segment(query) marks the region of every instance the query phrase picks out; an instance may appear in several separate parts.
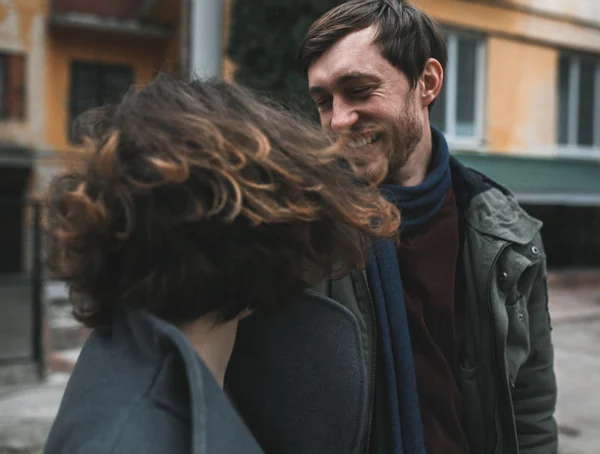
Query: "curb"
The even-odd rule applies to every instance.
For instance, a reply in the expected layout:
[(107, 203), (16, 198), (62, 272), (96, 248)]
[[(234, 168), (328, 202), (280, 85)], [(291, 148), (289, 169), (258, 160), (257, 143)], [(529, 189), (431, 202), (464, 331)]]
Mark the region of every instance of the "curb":
[(555, 326), (569, 324), (585, 323), (600, 320), (600, 310), (581, 311), (576, 313), (563, 314), (559, 315), (550, 313), (551, 317), (552, 325)]

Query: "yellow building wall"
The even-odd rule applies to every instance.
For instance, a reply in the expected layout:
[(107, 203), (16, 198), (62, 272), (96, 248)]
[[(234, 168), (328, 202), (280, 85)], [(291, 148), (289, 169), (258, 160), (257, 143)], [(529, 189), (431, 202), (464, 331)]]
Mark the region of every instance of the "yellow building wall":
[[(187, 0), (157, 0), (153, 10), (146, 20), (167, 25), (172, 27), (172, 33), (168, 36), (164, 38), (165, 44), (160, 69), (173, 74), (180, 74), (181, 70), (181, 56), (182, 52), (181, 39), (181, 30), (179, 24), (181, 18), (182, 10), (181, 2)], [(157, 47), (156, 51), (160, 53), (161, 49)]]
[[(487, 148), (492, 152), (512, 152), (526, 150), (530, 153), (539, 153), (548, 152), (556, 142), (555, 132), (557, 97), (557, 75), (558, 53), (555, 49), (492, 37), (487, 40), (486, 97), (486, 128)], [(514, 65), (509, 62), (519, 62)]]
[(12, 53), (25, 55), (25, 120), (0, 121), (0, 141), (35, 149), (61, 152), (71, 149), (67, 140), (70, 64), (73, 59), (112, 64), (127, 64), (133, 67), (136, 84), (146, 84), (160, 69), (177, 72), (180, 58), (179, 31), (175, 22), (179, 14), (179, 8), (174, 8), (173, 0), (160, 0), (158, 6), (164, 6), (154, 13), (174, 28), (173, 33), (166, 37), (140, 36), (96, 31), (84, 28), (62, 28), (51, 25), (48, 19), (50, 0), (1, 0), (0, 5), (0, 53)]
[(142, 85), (150, 81), (165, 64), (165, 59), (174, 44), (165, 38), (128, 35), (93, 31), (86, 29), (57, 29), (53, 29), (48, 39), (46, 92), (47, 120), (45, 124), (45, 136), (48, 146), (57, 151), (70, 150), (67, 137), (69, 113), (70, 67), (72, 61), (76, 60), (108, 64), (120, 64), (129, 65), (133, 68), (135, 85)]
[[(523, 10), (506, 8), (502, 6), (505, 2), (501, 0), (492, 4), (487, 4), (461, 0), (412, 0), (412, 3), (420, 8), (440, 22), (445, 24), (527, 40), (537, 41), (549, 46), (562, 47), (568, 47), (596, 52), (600, 49), (600, 31), (591, 27), (586, 27), (573, 21), (547, 15), (535, 15)], [(569, 0), (565, 3), (576, 3), (583, 0)]]
[(549, 14), (582, 21), (600, 23), (600, 2), (597, 0), (494, 0), (498, 3), (502, 3), (507, 6), (521, 8), (534, 14)]

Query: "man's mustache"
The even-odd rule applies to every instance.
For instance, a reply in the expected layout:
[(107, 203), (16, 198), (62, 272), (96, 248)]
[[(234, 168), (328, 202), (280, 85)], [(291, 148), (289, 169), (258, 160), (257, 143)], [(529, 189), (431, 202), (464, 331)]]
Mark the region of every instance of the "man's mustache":
[(364, 123), (344, 131), (337, 131), (333, 137), (335, 141), (344, 151), (344, 155), (346, 160), (357, 176), (357, 181), (370, 186), (380, 184), (386, 177), (389, 164), (389, 156), (384, 152), (380, 153), (366, 152), (364, 147), (352, 147), (347, 145), (372, 136), (380, 136), (384, 133), (381, 125), (374, 123)]
[(339, 140), (343, 141), (347, 143), (362, 139), (369, 136), (374, 135), (382, 134), (384, 132), (384, 128), (380, 124), (376, 123), (359, 123), (361, 124), (354, 125), (350, 128), (345, 130), (337, 131), (331, 131), (330, 134), (335, 141)]

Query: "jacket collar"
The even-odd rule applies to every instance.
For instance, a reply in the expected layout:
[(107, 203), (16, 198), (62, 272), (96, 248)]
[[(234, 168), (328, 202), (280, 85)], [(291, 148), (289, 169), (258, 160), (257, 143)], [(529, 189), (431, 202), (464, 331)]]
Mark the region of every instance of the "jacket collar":
[[(175, 384), (173, 374), (159, 375), (156, 379), (156, 384), (151, 397), (181, 416), (187, 415), (191, 418), (192, 454), (205, 454), (223, 448), (224, 444), (243, 447), (245, 453), (257, 453), (261, 452), (254, 440), (231, 406), (224, 393), (182, 332), (172, 324), (166, 322), (143, 310), (125, 310), (124, 319), (128, 330), (132, 335), (136, 350), (143, 350), (146, 355), (161, 361), (170, 360), (170, 371), (179, 371), (174, 378), (178, 380)], [(186, 397), (188, 409), (181, 406), (181, 394), (175, 397), (172, 393), (175, 388)], [(226, 422), (226, 428), (219, 425)]]
[(453, 184), (460, 212), (466, 223), (479, 232), (502, 240), (525, 245), (532, 241), (542, 227), (542, 223), (525, 212), (511, 192), (488, 177), (470, 168), (466, 167), (455, 158), (451, 157), (450, 162)]

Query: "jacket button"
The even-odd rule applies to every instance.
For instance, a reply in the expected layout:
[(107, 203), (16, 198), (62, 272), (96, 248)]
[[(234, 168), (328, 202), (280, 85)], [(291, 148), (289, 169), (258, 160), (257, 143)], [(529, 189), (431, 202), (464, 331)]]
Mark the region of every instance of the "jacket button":
[(540, 251), (538, 247), (534, 246), (532, 246), (531, 249), (531, 253), (536, 256), (540, 254)]
[(499, 277), (500, 281), (504, 282), (505, 281), (508, 279), (508, 274), (506, 272), (502, 272)]

